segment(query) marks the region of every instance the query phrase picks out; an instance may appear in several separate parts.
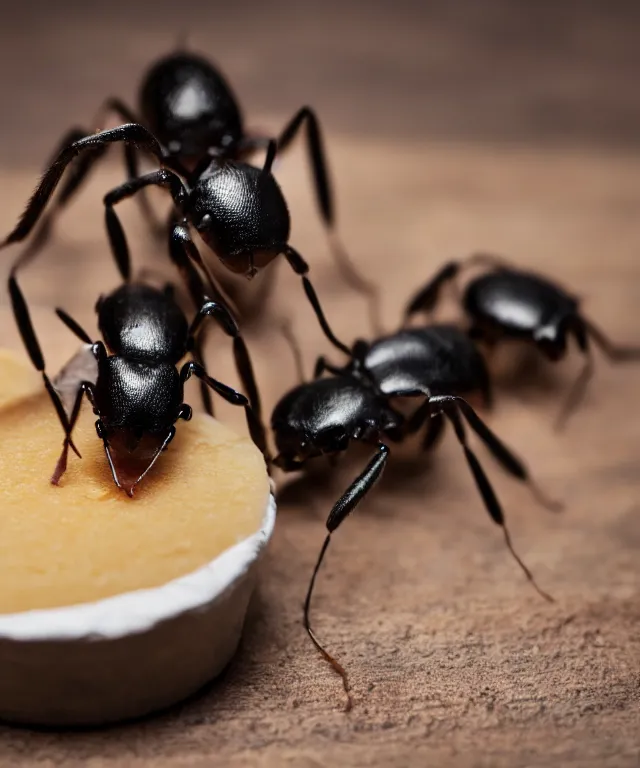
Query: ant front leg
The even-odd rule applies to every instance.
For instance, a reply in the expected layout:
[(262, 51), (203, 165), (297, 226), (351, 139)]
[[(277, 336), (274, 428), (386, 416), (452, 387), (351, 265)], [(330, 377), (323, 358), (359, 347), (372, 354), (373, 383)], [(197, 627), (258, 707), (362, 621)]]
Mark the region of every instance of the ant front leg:
[(136, 124), (129, 124), (82, 138), (65, 147), (46, 171), (15, 228), (0, 244), (0, 248), (25, 239), (39, 220), (59, 183), (66, 168), (78, 157), (89, 153), (95, 156), (104, 148), (114, 143), (129, 143), (154, 155), (162, 163), (164, 159), (163, 150), (153, 135), (143, 126)]
[[(85, 153), (76, 158), (69, 166), (67, 175), (51, 209), (43, 219), (34, 237), (27, 247), (17, 258), (12, 267), (12, 274), (15, 274), (27, 264), (37, 257), (50, 239), (55, 221), (60, 212), (76, 194), (86, 180), (93, 167), (103, 156), (106, 150), (106, 146)], [(48, 162), (47, 168), (53, 163), (63, 149), (87, 136), (90, 132), (82, 128), (78, 127), (71, 129), (66, 133)]]
[(139, 191), (149, 186), (157, 186), (168, 189), (176, 207), (180, 210), (187, 198), (187, 192), (180, 178), (173, 172), (165, 169), (161, 169), (128, 181), (112, 190), (104, 196), (103, 201), (105, 208), (105, 221), (112, 252), (121, 275), (126, 282), (130, 276), (130, 258), (127, 240), (121, 223), (114, 209), (116, 204), (135, 195)]
[(69, 444), (78, 457), (82, 457), (71, 440), (69, 420), (60, 397), (50, 380), (45, 370), (45, 360), (33, 326), (27, 304), (15, 277), (11, 275), (8, 284), (13, 313), (24, 345), (35, 368), (41, 373), (46, 390), (54, 406), (58, 418), (65, 434), (65, 445), (68, 439)]
[[(69, 446), (73, 446), (72, 439), (72, 433), (79, 416), (83, 396), (86, 396), (95, 410), (96, 407), (94, 394), (93, 383), (86, 381), (82, 381), (79, 386), (70, 416), (68, 431), (65, 437), (62, 450), (50, 481), (54, 485), (58, 486), (67, 468)], [(111, 469), (114, 480), (119, 488), (120, 485), (115, 474), (115, 468), (113, 465), (104, 432), (104, 428), (101, 422), (97, 422), (96, 427), (99, 435), (103, 441)]]
[(365, 296), (367, 301), (371, 324), (374, 335), (382, 335), (379, 289), (375, 284), (365, 278), (358, 272), (337, 233), (336, 228), (334, 204), (328, 170), (328, 165), (319, 121), (314, 111), (307, 105), (298, 111), (282, 131), (277, 143), (279, 153), (286, 151), (303, 126), (306, 126), (306, 141), (313, 175), (316, 197), (322, 221), (328, 233), (332, 255), (344, 279), (352, 288)]
[[(235, 365), (256, 418), (260, 423), (262, 419), (261, 401), (250, 356), (244, 340), (239, 331), (237, 323), (225, 306), (215, 301), (206, 301), (200, 309), (189, 330), (189, 337), (196, 339), (204, 318), (212, 318), (224, 332), (233, 339), (233, 348)], [(264, 433), (264, 427), (260, 428)]]
[(308, 265), (301, 255), (291, 247), (287, 247), (285, 254), (286, 259), (292, 268), (302, 279), (304, 290), (324, 333), (326, 337), (335, 347), (348, 356), (351, 357), (351, 351), (348, 346), (337, 339), (330, 327), (327, 321), (317, 296), (316, 292), (307, 276), (309, 271)]
[(423, 288), (411, 299), (406, 308), (404, 318), (405, 323), (416, 313), (431, 313), (435, 308), (441, 297), (441, 293), (444, 286), (454, 281), (463, 269), (475, 266), (484, 266), (496, 269), (503, 269), (508, 268), (508, 262), (500, 257), (490, 254), (478, 252), (461, 261), (452, 261), (445, 264)]
[(442, 288), (456, 278), (460, 269), (460, 264), (457, 262), (449, 262), (443, 266), (429, 282), (411, 299), (406, 308), (404, 317), (405, 323), (415, 314), (420, 313), (431, 313), (440, 299)]
[[(116, 97), (109, 97), (103, 104), (94, 123), (101, 131), (109, 113), (114, 114), (126, 123), (140, 123), (139, 119), (135, 114), (123, 101)], [(154, 236), (159, 239), (164, 236), (166, 228), (164, 224), (155, 214), (144, 191), (136, 197), (143, 216), (148, 223)], [(124, 162), (127, 173), (127, 178), (131, 180), (140, 176), (137, 148), (125, 142), (123, 149)]]
[(268, 449), (264, 427), (256, 415), (246, 397), (227, 385), (209, 376), (201, 365), (193, 361), (186, 362), (180, 372), (180, 379), (183, 384), (193, 375), (203, 381), (216, 393), (232, 405), (244, 407), (246, 420), (250, 435), (254, 443), (264, 456), (268, 467), (271, 463), (271, 457)]
[(204, 269), (205, 265), (195, 244), (191, 238), (188, 228), (182, 224), (175, 224), (172, 229), (170, 244), (170, 252), (172, 260), (176, 265), (188, 286), (190, 294), (198, 309), (198, 313), (191, 326), (189, 334), (194, 341), (196, 351), (202, 358), (202, 342), (197, 339), (205, 316), (213, 318), (226, 334), (233, 339), (233, 350), (236, 369), (249, 399), (254, 414), (263, 433), (261, 401), (250, 356), (244, 340), (239, 331), (236, 321), (222, 301), (213, 301), (207, 298), (200, 276), (195, 268), (194, 263)]
[(336, 376), (344, 375), (345, 370), (332, 364), (323, 356), (319, 356), (316, 361), (314, 368), (313, 378), (316, 379), (321, 377), (326, 372)]
[(378, 446), (378, 452), (369, 462), (362, 473), (356, 478), (331, 510), (326, 523), (327, 533), (314, 568), (304, 603), (304, 625), (312, 641), (317, 649), (341, 677), (347, 698), (346, 711), (352, 708), (353, 702), (350, 694), (347, 673), (343, 666), (327, 652), (318, 639), (310, 623), (310, 605), (317, 575), (331, 540), (331, 535), (349, 515), (362, 500), (380, 478), (388, 460), (389, 448), (381, 442)]
[[(52, 484), (57, 485), (67, 469), (68, 449), (72, 445), (71, 436), (79, 415), (83, 394), (89, 400), (95, 412), (97, 412), (97, 408), (94, 395), (94, 381), (80, 381), (72, 408), (68, 428), (63, 447), (51, 480)], [(99, 341), (94, 343), (81, 325), (62, 309), (57, 308), (56, 313), (59, 318), (73, 334), (77, 336), (83, 343), (91, 345), (92, 354), (98, 364), (107, 357), (107, 352), (103, 342)], [(96, 424), (99, 436), (103, 439), (105, 449), (116, 484), (120, 487), (111, 458), (103, 425), (100, 429)]]

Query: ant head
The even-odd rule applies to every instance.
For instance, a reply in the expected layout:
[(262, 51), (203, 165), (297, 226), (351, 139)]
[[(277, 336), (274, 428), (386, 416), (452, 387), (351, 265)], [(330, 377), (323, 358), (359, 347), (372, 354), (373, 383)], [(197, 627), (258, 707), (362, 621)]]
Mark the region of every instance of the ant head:
[(227, 162), (219, 164), (215, 163), (198, 181), (191, 191), (189, 216), (201, 237), (230, 271), (241, 274), (249, 278), (287, 248), (290, 229), (290, 221), (286, 202), (276, 181), (270, 173), (263, 174), (261, 170), (243, 163)]
[(166, 433), (152, 433), (146, 432), (139, 428), (126, 427), (106, 428), (106, 436), (114, 472), (121, 487), (129, 496), (133, 496), (133, 489), (146, 473), (160, 450), (167, 437)]
[(198, 55), (179, 51), (164, 57), (153, 65), (144, 78), (140, 94), (140, 110), (146, 124), (172, 157), (176, 158), (186, 167), (191, 167), (201, 161), (211, 149), (229, 153), (243, 136), (242, 119), (236, 99), (222, 75), (210, 62)]
[(289, 391), (276, 405), (272, 415), (271, 424), (277, 449), (287, 464), (293, 465), (322, 454), (339, 452), (347, 448), (349, 440), (349, 425), (344, 423), (345, 411), (348, 412), (351, 406), (350, 396), (352, 392), (357, 393), (360, 388), (356, 380), (350, 378), (328, 377), (301, 384)]

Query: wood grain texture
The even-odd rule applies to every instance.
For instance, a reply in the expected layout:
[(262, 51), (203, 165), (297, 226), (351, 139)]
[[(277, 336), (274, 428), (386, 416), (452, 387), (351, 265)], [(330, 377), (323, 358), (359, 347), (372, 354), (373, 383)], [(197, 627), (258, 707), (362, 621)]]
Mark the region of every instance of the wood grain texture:
[[(281, 766), (637, 766), (640, 761), (640, 426), (636, 406), (640, 369), (601, 362), (584, 408), (560, 436), (552, 432), (553, 417), (580, 362), (573, 358), (561, 366), (529, 368), (504, 376), (491, 426), (525, 458), (544, 488), (567, 504), (563, 514), (548, 514), (486, 458), (520, 553), (558, 602), (549, 608), (532, 592), (509, 557), (478, 499), (458, 447), (451, 438), (427, 462), (413, 462), (409, 451), (393, 462), (379, 488), (337, 535), (318, 586), (314, 615), (318, 632), (350, 670), (357, 706), (344, 715), (339, 680), (316, 656), (301, 627), (301, 602), (323, 532), (323, 517), (364, 458), (357, 450), (328, 484), (321, 476), (283, 486), (278, 525), (238, 657), (221, 681), (186, 704), (144, 722), (99, 732), (53, 733), (0, 728), (0, 765), (123, 767)], [(384, 288), (385, 323), (392, 329), (405, 299), (442, 261), (482, 247), (513, 256), (515, 261), (552, 275), (585, 298), (585, 311), (619, 341), (640, 340), (640, 170), (637, 78), (640, 55), (631, 31), (640, 18), (632, 3), (606, 13), (601, 3), (485, 3), (481, 12), (470, 3), (411, 3), (405, 0), (394, 5), (353, 3), (341, 15), (331, 3), (310, 10), (282, 3), (232, 11), (183, 3), (183, 28), (194, 27), (193, 44), (222, 61), (259, 123), (275, 130), (300, 103), (310, 101), (327, 117), (328, 139), (339, 195), (341, 228), (355, 258)], [(1, 231), (12, 226), (50, 148), (69, 123), (90, 119), (101, 95), (113, 91), (132, 97), (134, 80), (146, 62), (167, 48), (177, 33), (164, 0), (144, 24), (142, 10), (98, 9), (90, 21), (72, 13), (73, 3), (62, 4), (54, 35), (32, 2), (14, 12), (33, 18), (30, 32), (20, 24), (2, 33), (0, 91), (17, 109), (3, 124)], [(91, 327), (95, 297), (117, 283), (102, 230), (101, 195), (122, 178), (117, 160), (107, 164), (61, 222), (55, 245), (23, 279), (53, 369), (73, 351), (74, 341), (52, 319), (51, 308), (59, 303)], [(292, 209), (294, 243), (312, 264), (314, 281), (332, 322), (344, 337), (367, 333), (362, 303), (342, 286), (330, 263), (312, 202), (302, 151), (296, 150), (277, 170)], [(269, 323), (247, 330), (268, 406), (296, 380), (290, 354)], [(295, 278), (281, 265), (268, 317), (292, 315), (310, 368), (314, 355), (327, 350)], [(159, 264), (133, 205), (125, 211), (136, 260)], [(217, 336), (211, 353), (218, 377), (234, 382), (227, 347)], [(0, 307), (4, 345), (19, 347), (4, 295)], [(30, 51), (37, 66), (8, 69), (19, 51)]]

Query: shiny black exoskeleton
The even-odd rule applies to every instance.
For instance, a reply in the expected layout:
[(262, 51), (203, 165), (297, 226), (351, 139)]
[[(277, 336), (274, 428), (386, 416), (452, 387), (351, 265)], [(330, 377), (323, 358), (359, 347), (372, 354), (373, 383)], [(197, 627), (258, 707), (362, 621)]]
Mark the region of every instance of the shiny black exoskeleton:
[[(348, 694), (345, 670), (321, 646), (310, 626), (309, 609), (316, 576), (333, 533), (369, 491), (382, 474), (389, 456), (389, 442), (399, 442), (424, 428), (423, 448), (430, 448), (441, 433), (445, 418), (451, 422), (486, 508), (494, 522), (502, 527), (507, 546), (526, 575), (545, 598), (551, 599), (536, 586), (531, 574), (513, 549), (500, 504), (475, 454), (468, 444), (465, 425), (471, 428), (505, 470), (520, 481), (528, 484), (540, 502), (555, 507), (544, 498), (533, 482), (524, 464), (492, 432), (462, 395), (479, 393), (488, 401), (490, 397), (489, 377), (482, 357), (471, 340), (460, 330), (452, 326), (440, 325), (404, 330), (369, 343), (360, 340), (354, 346), (351, 361), (343, 368), (333, 366), (321, 357), (316, 367), (316, 377), (327, 371), (332, 375), (299, 385), (284, 396), (273, 410), (271, 424), (278, 452), (273, 462), (285, 471), (301, 470), (311, 458), (346, 451), (352, 441), (370, 444), (376, 448), (375, 455), (334, 506), (327, 519), (327, 533), (308, 588), (304, 611), (305, 626), (316, 647), (341, 675)], [(391, 405), (395, 398), (422, 398), (412, 415), (404, 416)]]
[[(18, 258), (13, 271), (33, 257), (47, 239), (54, 213), (71, 199), (95, 163), (112, 143), (124, 144), (129, 180), (104, 197), (106, 222), (113, 253), (123, 278), (128, 280), (129, 260), (126, 239), (113, 206), (153, 185), (168, 189), (174, 204), (168, 233), (173, 246), (182, 247), (200, 266), (204, 266), (188, 231), (193, 225), (229, 271), (250, 278), (280, 254), (284, 254), (294, 271), (302, 277), (305, 291), (328, 338), (345, 351), (329, 329), (312, 286), (307, 277), (308, 265), (289, 244), (290, 221), (286, 203), (271, 170), (276, 151), (283, 152), (305, 125), (319, 209), (339, 266), (352, 285), (369, 297), (372, 314), (377, 318), (377, 295), (373, 287), (355, 273), (336, 234), (333, 202), (319, 122), (311, 108), (300, 108), (275, 141), (246, 135), (237, 102), (220, 73), (204, 59), (192, 54), (180, 53), (162, 59), (148, 73), (141, 88), (141, 120), (118, 99), (108, 99), (104, 107), (129, 122), (116, 128), (95, 133), (76, 128), (66, 136), (16, 227), (0, 246), (25, 240), (35, 226), (68, 166), (70, 171), (51, 209), (27, 251)], [(152, 155), (162, 167), (159, 171), (139, 175), (136, 149)], [(262, 169), (244, 162), (249, 153), (263, 146), (269, 150)]]
[(245, 396), (208, 375), (200, 364), (192, 360), (184, 363), (178, 372), (176, 365), (194, 346), (196, 336), (205, 318), (213, 318), (231, 338), (238, 334), (235, 322), (224, 306), (212, 301), (205, 301), (191, 325), (173, 298), (171, 287), (162, 291), (144, 284), (126, 283), (97, 302), (98, 325), (104, 341), (93, 342), (86, 332), (63, 310), (57, 309), (58, 317), (84, 342), (91, 345), (97, 364), (97, 379), (80, 383), (71, 413), (67, 414), (56, 391), (51, 385), (45, 371), (44, 358), (31, 321), (26, 303), (15, 277), (11, 276), (9, 282), (10, 297), (19, 329), (34, 366), (41, 372), (65, 433), (63, 449), (52, 478), (57, 485), (66, 469), (68, 449), (73, 448), (72, 433), (79, 414), (83, 395), (90, 401), (97, 416), (96, 431), (103, 444), (115, 484), (132, 496), (135, 487), (145, 476), (174, 437), (178, 419), (191, 419), (192, 408), (183, 401), (185, 382), (193, 375), (230, 403), (244, 407), (250, 432), (257, 445), (266, 454), (266, 439), (260, 423)]
[(354, 361), (351, 367), (353, 371), (366, 372), (380, 391), (389, 396), (425, 394), (425, 386), (433, 394), (451, 394), (464, 396), (479, 392), (488, 406), (491, 401), (491, 388), (489, 375), (484, 358), (472, 340), (456, 326), (448, 324), (434, 324), (428, 326), (403, 329), (393, 334), (377, 339), (370, 343), (359, 341), (354, 349)]
[(237, 158), (259, 146), (260, 140), (246, 134), (238, 102), (222, 74), (205, 59), (195, 54), (180, 52), (163, 57), (150, 68), (143, 80), (139, 97), (141, 120), (120, 111), (120, 115), (128, 122), (139, 122), (147, 126), (165, 148), (174, 169), (183, 172), (201, 162), (207, 155), (216, 154)]
[[(346, 450), (352, 440), (379, 446), (386, 435), (401, 440), (404, 421), (402, 415), (393, 410), (384, 397), (352, 376), (339, 374), (330, 378), (320, 378), (291, 390), (279, 401), (272, 413), (271, 424), (278, 452), (274, 463), (287, 472), (302, 469), (308, 459)], [(386, 457), (386, 449), (381, 454)]]
[(406, 310), (407, 319), (418, 313), (432, 311), (439, 300), (443, 286), (455, 279), (463, 268), (478, 265), (489, 266), (489, 271), (471, 279), (465, 287), (462, 297), (462, 304), (469, 320), (469, 333), (472, 338), (493, 345), (507, 339), (518, 340), (535, 345), (548, 360), (557, 361), (564, 357), (569, 339), (573, 339), (586, 358), (584, 367), (571, 390), (559, 416), (558, 425), (562, 424), (575, 409), (585, 393), (587, 384), (593, 373), (590, 341), (594, 341), (610, 359), (616, 361), (640, 359), (640, 348), (624, 347), (614, 344), (589, 320), (581, 313), (579, 300), (545, 277), (511, 266), (502, 258), (486, 254), (475, 254), (466, 261), (447, 263), (409, 303)]

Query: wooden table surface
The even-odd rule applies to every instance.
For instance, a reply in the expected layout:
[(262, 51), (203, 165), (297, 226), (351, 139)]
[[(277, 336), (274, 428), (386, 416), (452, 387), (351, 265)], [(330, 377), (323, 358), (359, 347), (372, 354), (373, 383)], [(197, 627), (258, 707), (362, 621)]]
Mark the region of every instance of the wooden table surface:
[[(502, 384), (490, 425), (527, 460), (543, 487), (566, 503), (563, 514), (548, 513), (486, 458), (486, 466), (504, 504), (517, 548), (557, 604), (547, 605), (528, 587), (482, 508), (458, 447), (450, 436), (434, 455), (416, 465), (406, 454), (393, 463), (379, 488), (337, 535), (319, 583), (314, 608), (316, 629), (351, 672), (356, 708), (344, 714), (339, 680), (316, 655), (301, 627), (301, 602), (323, 532), (323, 518), (364, 456), (344, 464), (331, 484), (319, 480), (283, 485), (278, 524), (238, 656), (222, 680), (183, 705), (139, 723), (98, 731), (62, 733), (0, 727), (0, 766), (261, 766), (638, 766), (640, 762), (640, 421), (637, 415), (640, 367), (614, 367), (601, 359), (585, 405), (563, 434), (552, 432), (553, 416), (580, 363), (574, 356), (561, 365), (515, 374)], [(218, 4), (161, 0), (146, 9), (118, 2), (87, 11), (78, 3), (22, 3), (0, 30), (2, 121), (0, 231), (11, 228), (56, 140), (69, 125), (89, 121), (102, 97), (115, 92), (133, 101), (136, 82), (148, 61), (170, 49), (181, 32), (191, 30), (192, 45), (219, 60), (239, 93), (253, 124), (275, 131), (300, 104), (311, 102), (324, 118), (338, 195), (341, 229), (357, 263), (384, 286), (384, 323), (392, 329), (408, 296), (442, 261), (480, 248), (499, 252), (556, 278), (585, 298), (585, 311), (617, 340), (640, 343), (640, 134), (638, 6), (624, 3), (423, 2), (288, 3)], [(52, 319), (51, 308), (60, 303), (91, 326), (96, 295), (118, 283), (102, 230), (101, 195), (123, 177), (120, 165), (107, 162), (60, 222), (56, 242), (23, 280), (52, 370), (73, 351), (74, 341)], [(336, 277), (314, 209), (302, 150), (294, 150), (277, 171), (293, 212), (293, 242), (306, 256), (327, 313), (342, 337), (367, 333), (363, 305)], [(293, 317), (310, 367), (314, 355), (328, 351), (295, 278), (282, 265), (265, 324), (246, 329), (268, 406), (296, 381), (290, 355), (271, 323), (281, 313)], [(125, 215), (137, 260), (160, 264), (134, 206)], [(1, 297), (3, 345), (20, 348), (5, 296)], [(215, 371), (233, 381), (228, 353), (220, 341)]]

